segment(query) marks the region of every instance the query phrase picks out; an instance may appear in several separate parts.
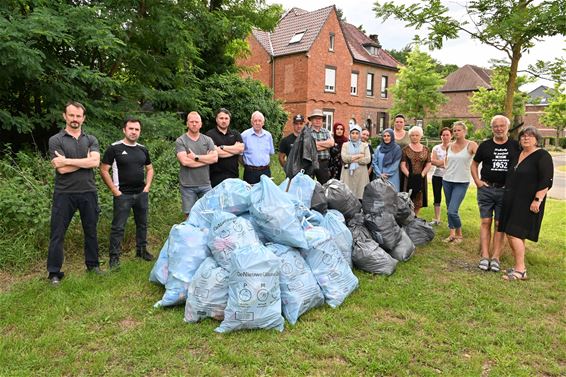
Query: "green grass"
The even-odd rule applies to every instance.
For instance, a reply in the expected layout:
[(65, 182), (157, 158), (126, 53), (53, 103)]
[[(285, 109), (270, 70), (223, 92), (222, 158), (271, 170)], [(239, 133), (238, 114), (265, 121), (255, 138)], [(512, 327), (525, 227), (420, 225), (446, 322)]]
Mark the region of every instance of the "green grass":
[[(474, 188), (470, 188), (461, 210), (466, 243), (449, 245), (440, 242), (449, 233), (445, 226), (440, 226), (436, 237), (428, 246), (418, 248), (411, 261), (399, 264), (396, 272), (390, 277), (375, 276), (359, 271), (360, 286), (339, 308), (321, 307), (306, 313), (294, 327), (287, 324), (284, 331), (244, 331), (221, 335), (213, 332), (219, 322), (207, 320), (197, 324), (183, 323), (184, 307), (155, 309), (151, 306), (162, 297), (164, 288), (148, 283), (148, 274), (153, 264), (133, 259), (133, 229), (129, 226), (126, 248), (130, 253), (124, 257), (121, 270), (101, 277), (85, 275), (79, 251), (65, 261), (66, 277), (57, 289), (46, 284), (43, 261), (26, 273), (15, 276), (6, 272), (1, 273), (0, 318), (0, 376), (106, 375), (187, 376), (326, 375), (343, 376), (430, 376), (439, 374), (453, 376), (566, 376), (565, 263), (566, 201), (549, 200), (539, 243), (527, 243), (527, 263), (530, 281), (505, 283), (499, 274), (481, 272), (477, 269), (479, 222)], [(154, 250), (159, 250), (168, 229), (150, 229), (150, 239)], [(513, 266), (507, 245), (501, 267)], [(421, 211), (424, 218), (432, 218), (432, 207)], [(167, 211), (176, 215), (173, 204)], [(151, 216), (163, 213), (154, 208)]]

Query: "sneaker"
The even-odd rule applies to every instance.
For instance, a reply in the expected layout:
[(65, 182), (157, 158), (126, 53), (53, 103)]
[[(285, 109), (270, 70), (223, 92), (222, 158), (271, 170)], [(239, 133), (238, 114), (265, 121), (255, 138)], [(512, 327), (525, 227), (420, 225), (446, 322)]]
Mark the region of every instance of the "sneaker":
[(87, 273), (90, 273), (96, 275), (104, 275), (105, 273), (97, 266), (93, 267), (87, 267)]
[(490, 267), (490, 263), (489, 259), (485, 258), (481, 258), (478, 266), (480, 270), (487, 271), (488, 271)]
[(116, 270), (120, 268), (120, 262), (118, 257), (110, 257), (109, 264), (109, 269), (114, 270)]
[(136, 257), (140, 258), (146, 261), (152, 261), (154, 258), (154, 256), (145, 249), (136, 252)]
[(49, 280), (52, 286), (58, 286), (59, 285), (61, 280), (57, 275), (54, 275), (50, 277)]

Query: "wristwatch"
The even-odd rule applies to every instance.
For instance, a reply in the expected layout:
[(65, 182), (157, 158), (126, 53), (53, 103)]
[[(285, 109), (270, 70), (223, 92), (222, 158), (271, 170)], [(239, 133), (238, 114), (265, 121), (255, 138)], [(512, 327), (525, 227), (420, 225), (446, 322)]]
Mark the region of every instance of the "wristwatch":
[(220, 145), (220, 149), (223, 150), (224, 150), (224, 145)]
[(199, 161), (199, 156), (197, 155), (196, 154), (194, 160), (197, 161)]
[(533, 200), (537, 202), (541, 201), (540, 200), (540, 198), (539, 197), (535, 197)]

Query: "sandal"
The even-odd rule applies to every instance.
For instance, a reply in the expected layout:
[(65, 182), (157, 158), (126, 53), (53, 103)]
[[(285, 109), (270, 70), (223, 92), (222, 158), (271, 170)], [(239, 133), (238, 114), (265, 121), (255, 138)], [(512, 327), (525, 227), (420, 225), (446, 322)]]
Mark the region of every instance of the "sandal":
[(463, 237), (455, 237), (453, 241), (453, 243), (459, 243), (463, 242)]
[(489, 259), (485, 258), (481, 258), (483, 259), (480, 259), (479, 266), (478, 264), (479, 269), (485, 271), (489, 270), (490, 264)]
[(505, 275), (503, 275), (503, 279), (508, 281), (517, 280), (527, 280), (528, 278), (526, 274), (527, 272), (526, 270), (522, 272), (514, 270), (513, 271)]
[(498, 260), (496, 259), (491, 259), (490, 262), (490, 270), (494, 272), (499, 272), (500, 270), (500, 264)]
[(443, 242), (448, 243), (455, 241), (456, 238), (452, 236), (450, 236), (442, 240)]

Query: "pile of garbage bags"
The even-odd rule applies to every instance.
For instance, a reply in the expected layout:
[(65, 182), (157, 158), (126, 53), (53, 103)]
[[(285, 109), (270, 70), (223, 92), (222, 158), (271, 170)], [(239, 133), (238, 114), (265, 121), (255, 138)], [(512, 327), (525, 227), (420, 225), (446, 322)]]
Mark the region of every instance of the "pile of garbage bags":
[(430, 241), (435, 234), (427, 223), (415, 217), (412, 209), (387, 181), (375, 180), (366, 185), (362, 204), (341, 181), (331, 180), (322, 186), (300, 171), (290, 180), (286, 180), (278, 186), (265, 176), (253, 187), (240, 179), (227, 179), (197, 201), (185, 222), (173, 226), (149, 276), (150, 281), (166, 286), (163, 296), (154, 307), (185, 305), (184, 321), (192, 323), (209, 317), (222, 322), (214, 331), (221, 333), (244, 329), (270, 329), (283, 330), (285, 320), (294, 325), (302, 314), (325, 303), (334, 308), (339, 307), (358, 286), (358, 279), (352, 271), (353, 267), (375, 274), (392, 275), (399, 261), (409, 260), (415, 249), (415, 245)]

